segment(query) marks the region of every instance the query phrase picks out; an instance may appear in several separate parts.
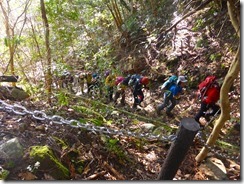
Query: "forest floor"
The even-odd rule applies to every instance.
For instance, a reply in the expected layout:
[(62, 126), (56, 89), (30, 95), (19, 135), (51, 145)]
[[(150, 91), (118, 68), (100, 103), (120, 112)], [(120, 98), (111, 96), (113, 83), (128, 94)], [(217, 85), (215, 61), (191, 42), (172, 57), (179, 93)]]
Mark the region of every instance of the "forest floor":
[[(174, 135), (179, 127), (181, 119), (185, 117), (193, 117), (199, 108), (199, 103), (197, 99), (192, 98), (192, 91), (187, 91), (172, 112), (176, 115), (172, 118), (167, 117), (164, 111), (160, 117), (155, 114), (155, 107), (161, 102), (162, 98), (156, 88), (152, 91), (145, 90), (145, 99), (141, 106), (136, 111), (132, 109), (132, 99), (129, 92), (126, 98), (127, 103), (125, 107), (116, 106), (112, 103), (108, 104), (89, 99), (86, 95), (82, 96), (73, 96), (69, 106), (53, 107), (44, 104), (27, 101), (19, 103), (30, 111), (43, 110), (48, 114), (59, 115), (64, 118), (78, 120), (88, 116), (86, 113), (80, 113), (76, 111), (73, 105), (77, 106), (82, 105), (86, 106), (95, 112), (101, 114), (109, 123), (105, 125), (98, 125), (125, 132), (123, 135), (110, 135), (100, 134), (99, 131), (92, 131), (67, 125), (51, 123), (49, 120), (39, 120), (29, 115), (22, 116), (12, 112), (0, 111), (0, 140), (4, 142), (12, 138), (17, 137), (24, 148), (25, 152), (25, 156), (17, 161), (13, 167), (9, 168), (0, 160), (1, 167), (10, 171), (7, 180), (54, 180), (47, 170), (38, 169), (34, 172), (30, 172), (27, 168), (36, 164), (28, 156), (30, 147), (40, 145), (47, 145), (51, 147), (55, 154), (62, 163), (70, 169), (70, 180), (156, 180), (158, 176), (172, 142), (169, 140), (164, 141), (160, 140), (150, 140), (127, 136), (128, 131), (152, 134), (153, 130), (162, 131), (163, 135)], [(213, 151), (207, 156), (217, 158), (222, 161), (226, 169), (226, 174), (227, 180), (240, 180), (240, 130), (230, 131), (236, 122), (234, 121), (228, 121), (223, 128), (218, 140), (226, 142), (235, 148), (234, 152), (230, 147), (224, 147), (216, 146)], [(200, 169), (201, 164), (196, 162), (195, 158), (203, 147), (201, 142), (196, 137), (184, 160), (181, 164), (174, 178), (176, 180), (215, 180), (212, 176)], [(54, 137), (63, 141), (68, 145), (65, 150), (59, 145)], [(209, 125), (203, 132), (207, 134), (211, 133), (212, 128)], [(170, 133), (163, 129), (164, 125), (170, 126), (172, 131)], [(238, 117), (238, 112), (232, 112), (232, 120)], [(239, 103), (232, 103), (232, 110), (237, 109), (234, 105)], [(97, 127), (94, 122), (89, 122), (92, 126)], [(96, 107), (91, 106), (92, 103), (98, 103)], [(8, 101), (6, 102), (11, 104), (14, 102)], [(76, 164), (82, 161), (82, 165)], [(206, 123), (203, 118), (202, 123)], [(224, 154), (215, 154), (219, 152)], [(103, 113), (100, 109), (104, 109)]]

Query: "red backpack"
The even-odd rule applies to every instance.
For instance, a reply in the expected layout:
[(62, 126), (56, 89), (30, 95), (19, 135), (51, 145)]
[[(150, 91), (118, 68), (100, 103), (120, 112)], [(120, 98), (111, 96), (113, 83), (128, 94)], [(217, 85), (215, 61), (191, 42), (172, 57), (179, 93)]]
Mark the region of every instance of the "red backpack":
[(205, 80), (201, 82), (198, 86), (198, 88), (200, 92), (200, 98), (202, 98), (206, 95), (205, 94), (209, 88), (216, 80), (216, 76), (209, 76), (205, 78)]

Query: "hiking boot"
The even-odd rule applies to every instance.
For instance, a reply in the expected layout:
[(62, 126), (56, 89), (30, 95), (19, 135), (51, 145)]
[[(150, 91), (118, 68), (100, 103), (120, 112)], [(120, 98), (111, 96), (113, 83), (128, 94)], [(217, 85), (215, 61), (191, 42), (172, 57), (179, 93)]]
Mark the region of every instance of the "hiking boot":
[(170, 112), (166, 112), (166, 115), (169, 117), (173, 118), (174, 116), (175, 115)]

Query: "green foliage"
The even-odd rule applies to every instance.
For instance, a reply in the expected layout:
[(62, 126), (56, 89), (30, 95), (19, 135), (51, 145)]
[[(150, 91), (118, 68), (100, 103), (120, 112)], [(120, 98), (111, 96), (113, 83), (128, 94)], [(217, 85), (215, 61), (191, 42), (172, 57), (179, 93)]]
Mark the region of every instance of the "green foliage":
[(208, 45), (208, 41), (209, 40), (205, 39), (202, 38), (198, 40), (196, 44), (197, 47), (206, 47)]
[(98, 119), (89, 119), (91, 122), (97, 126), (102, 126), (104, 122), (102, 121), (104, 120)]
[(123, 162), (128, 161), (128, 158), (127, 158), (125, 153), (124, 150), (123, 151), (119, 145), (119, 141), (118, 139), (114, 139), (108, 138), (103, 137), (105, 142), (105, 145), (108, 150), (109, 151), (113, 154), (114, 154), (118, 157), (120, 162)]
[(7, 179), (8, 176), (10, 172), (8, 170), (2, 169), (0, 171), (0, 180), (4, 180)]
[(15, 36), (13, 38), (9, 38), (5, 37), (4, 40), (4, 44), (7, 48), (8, 47), (11, 45), (11, 46), (20, 44), (21, 40), (19, 37)]
[(16, 166), (15, 162), (11, 160), (9, 161), (5, 164), (6, 168), (12, 168)]
[(224, 150), (228, 150), (230, 152), (239, 152), (240, 147), (238, 146), (236, 146), (232, 144), (219, 140), (217, 142), (218, 147), (219, 146)]
[(62, 149), (63, 150), (67, 148), (68, 146), (65, 142), (65, 141), (55, 136), (52, 137), (56, 140), (56, 141), (59, 146), (60, 144), (60, 146)]
[(69, 104), (69, 98), (66, 91), (64, 90), (60, 90), (56, 95), (56, 96), (58, 100), (58, 104), (62, 106), (70, 105)]
[[(75, 111), (84, 113), (84, 115), (85, 113), (87, 117), (86, 118), (87, 122), (89, 120), (98, 125), (101, 125), (107, 122), (103, 115), (97, 112), (90, 107), (80, 106), (74, 106), (72, 107), (76, 110)], [(88, 118), (90, 117), (92, 116), (92, 118)]]
[(197, 19), (195, 25), (192, 29), (192, 31), (198, 31), (203, 28), (205, 24), (204, 25), (205, 21), (205, 20), (201, 18), (199, 19)]
[(138, 15), (134, 14), (132, 15), (127, 19), (125, 20), (124, 27), (123, 26), (124, 31), (132, 32), (136, 32), (138, 31), (140, 27), (139, 27), (137, 18), (136, 16)]
[(217, 61), (221, 59), (221, 53), (215, 53), (210, 55), (210, 60), (213, 61)]

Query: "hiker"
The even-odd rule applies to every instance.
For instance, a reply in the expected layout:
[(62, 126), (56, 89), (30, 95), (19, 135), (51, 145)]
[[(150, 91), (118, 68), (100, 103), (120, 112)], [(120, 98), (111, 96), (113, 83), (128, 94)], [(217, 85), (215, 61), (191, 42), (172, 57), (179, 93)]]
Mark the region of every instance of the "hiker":
[(108, 102), (112, 102), (113, 100), (113, 96), (115, 83), (116, 77), (111, 71), (106, 71), (105, 74), (106, 78), (105, 79), (105, 84), (107, 92), (107, 93), (106, 97), (108, 98)]
[(70, 92), (74, 92), (73, 91), (72, 85), (73, 87), (74, 78), (70, 72), (68, 71), (64, 71), (60, 78), (59, 84), (61, 88), (65, 88), (69, 90)]
[[(201, 117), (203, 117), (207, 120), (205, 121), (210, 121), (210, 116), (212, 116), (216, 114), (219, 110), (220, 108), (218, 104), (217, 106), (217, 101), (219, 100), (220, 96), (220, 87), (217, 81), (215, 76), (211, 75), (207, 77), (206, 77), (204, 81), (199, 84), (198, 89), (199, 87), (198, 92), (200, 95), (201, 104), (200, 109), (196, 115), (195, 116), (195, 120), (199, 123), (202, 128), (203, 126), (199, 121)], [(209, 110), (211, 110), (211, 112), (206, 112)]]
[(118, 76), (116, 79), (116, 83), (117, 89), (115, 93), (114, 100), (114, 104), (117, 104), (117, 101), (120, 96), (121, 96), (121, 100), (120, 103), (123, 107), (125, 104), (125, 92), (128, 87), (128, 83), (131, 77), (131, 75), (129, 75), (126, 77)]
[(77, 79), (76, 84), (79, 88), (78, 87), (79, 93), (80, 91), (83, 96), (84, 94), (84, 90), (85, 80), (85, 76), (86, 76), (85, 72), (80, 72), (80, 74), (79, 72), (77, 76), (76, 74), (76, 79)]
[(132, 87), (132, 91), (134, 99), (133, 108), (134, 109), (138, 108), (137, 107), (138, 104), (139, 106), (144, 99), (144, 95), (142, 89), (143, 88), (147, 88), (148, 83), (149, 85), (149, 81), (148, 77), (142, 76), (137, 74), (133, 74), (135, 75), (132, 75), (128, 83), (130, 87), (131, 85)]
[(90, 92), (91, 87), (92, 83), (92, 72), (90, 71), (88, 71), (85, 76), (86, 83), (87, 85), (87, 94), (91, 93)]
[(95, 73), (92, 73), (91, 85), (90, 86), (89, 92), (91, 92), (92, 89), (92, 91), (96, 90), (94, 91), (98, 90), (100, 97), (102, 94), (102, 88), (101, 90), (102, 79), (98, 72), (93, 72)]
[[(175, 116), (171, 113), (172, 110), (175, 106), (177, 101), (176, 100), (180, 98), (180, 96), (183, 92), (183, 88), (185, 85), (187, 81), (185, 77), (186, 76), (179, 76), (178, 79), (176, 76), (172, 75), (174, 76), (171, 76), (169, 80), (168, 80), (163, 84), (164, 96), (164, 102), (157, 107), (156, 111), (158, 115), (160, 115), (162, 110), (166, 107), (166, 115), (170, 117), (171, 117)], [(176, 82), (176, 78), (177, 78), (177, 80)]]

